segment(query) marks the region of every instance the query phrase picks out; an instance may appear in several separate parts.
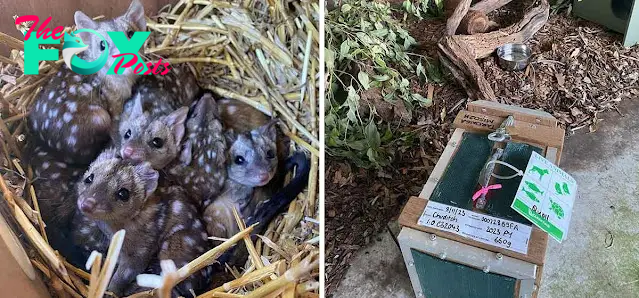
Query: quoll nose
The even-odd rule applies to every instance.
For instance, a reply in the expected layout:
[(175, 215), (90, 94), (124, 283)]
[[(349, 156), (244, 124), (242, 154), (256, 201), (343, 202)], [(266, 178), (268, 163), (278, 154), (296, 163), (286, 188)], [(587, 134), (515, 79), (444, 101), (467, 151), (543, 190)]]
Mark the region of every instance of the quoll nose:
[(129, 158), (133, 155), (134, 151), (134, 149), (133, 148), (129, 146), (124, 146), (121, 152), (121, 154), (123, 158)]
[(92, 213), (95, 209), (96, 203), (94, 199), (92, 198), (87, 198), (81, 202), (79, 207), (82, 212), (85, 213)]
[(260, 180), (260, 181), (264, 182), (269, 179), (269, 173), (260, 173), (258, 176), (258, 177)]

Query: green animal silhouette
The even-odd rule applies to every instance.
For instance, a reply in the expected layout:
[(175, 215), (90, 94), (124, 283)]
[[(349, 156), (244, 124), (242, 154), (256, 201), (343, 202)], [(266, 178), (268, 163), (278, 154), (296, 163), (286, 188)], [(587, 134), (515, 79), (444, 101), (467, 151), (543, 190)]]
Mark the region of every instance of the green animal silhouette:
[(525, 181), (526, 184), (529, 189), (539, 194), (543, 195), (543, 191), (534, 183), (529, 181)]
[(551, 203), (551, 210), (556, 214), (559, 219), (562, 219), (564, 216), (565, 215), (562, 207), (551, 199), (549, 199)]
[(529, 191), (524, 188), (523, 187), (522, 191), (525, 192), (528, 197), (532, 200), (536, 202), (540, 202), (539, 201), (536, 196), (535, 193)]
[(528, 172), (535, 172), (539, 174), (539, 179), (542, 180), (544, 175), (549, 173), (548, 169), (543, 169), (537, 166), (533, 166), (533, 168)]
[(556, 182), (554, 186), (557, 193), (557, 194), (562, 195), (570, 195), (570, 190), (569, 192), (568, 184), (564, 182), (563, 184)]

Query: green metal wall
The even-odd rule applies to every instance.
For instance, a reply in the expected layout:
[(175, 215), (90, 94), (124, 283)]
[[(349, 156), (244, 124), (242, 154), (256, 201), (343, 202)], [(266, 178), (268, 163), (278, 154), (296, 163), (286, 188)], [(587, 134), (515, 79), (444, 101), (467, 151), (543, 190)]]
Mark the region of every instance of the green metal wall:
[(415, 265), (422, 289), (425, 298), (515, 298), (516, 279), (514, 278), (492, 273), (486, 273), (478, 269), (436, 258), (417, 250), (411, 249)]

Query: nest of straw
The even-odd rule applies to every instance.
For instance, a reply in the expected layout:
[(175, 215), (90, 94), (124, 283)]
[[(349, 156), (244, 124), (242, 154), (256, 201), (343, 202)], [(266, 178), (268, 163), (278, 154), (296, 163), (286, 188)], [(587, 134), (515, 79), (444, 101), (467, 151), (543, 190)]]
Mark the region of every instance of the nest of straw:
[[(319, 225), (317, 183), (319, 155), (318, 131), (319, 37), (318, 28), (320, 8), (317, 3), (309, 2), (273, 0), (250, 0), (226, 2), (198, 0), (181, 0), (177, 4), (162, 8), (156, 16), (147, 20), (151, 36), (147, 41), (143, 55), (149, 61), (164, 60), (172, 64), (187, 63), (198, 79), (201, 87), (211, 90), (220, 97), (232, 98), (248, 104), (268, 115), (281, 118), (285, 124), (283, 129), (295, 149), (308, 151), (311, 156), (311, 171), (308, 188), (289, 206), (288, 211), (272, 221), (264, 234), (253, 242), (249, 236), (252, 230), (236, 217), (241, 232), (223, 242), (182, 268), (171, 268), (170, 264), (163, 264), (162, 286), (153, 291), (140, 293), (134, 297), (166, 296), (177, 282), (206, 265), (213, 263), (218, 256), (237, 243), (244, 242), (250, 254), (244, 268), (226, 268), (236, 278), (198, 297), (318, 297), (319, 277)], [(63, 61), (42, 61), (39, 76), (23, 75), (23, 41), (0, 32), (0, 41), (13, 49), (8, 57), (0, 56), (0, 182), (0, 189), (4, 198), (0, 203), (0, 211), (29, 257), (20, 264), (27, 271), (38, 269), (54, 297), (102, 297), (114, 266), (123, 236), (114, 236), (107, 256), (94, 254), (87, 264), (87, 271), (75, 267), (66, 262), (48, 243), (34, 188), (31, 183), (35, 178), (31, 166), (22, 161), (21, 151), (26, 141), (26, 118), (33, 102), (45, 82), (62, 65)], [(25, 34), (31, 24), (20, 24), (17, 29)]]

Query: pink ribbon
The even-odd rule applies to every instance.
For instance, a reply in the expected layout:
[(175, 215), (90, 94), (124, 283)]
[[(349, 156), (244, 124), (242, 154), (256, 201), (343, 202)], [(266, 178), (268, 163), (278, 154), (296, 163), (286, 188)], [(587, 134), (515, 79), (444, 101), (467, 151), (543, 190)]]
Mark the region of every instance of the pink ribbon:
[(489, 190), (493, 190), (502, 188), (502, 185), (500, 184), (492, 184), (494, 185), (489, 185), (485, 187), (483, 187), (475, 193), (472, 197), (473, 202), (474, 202), (482, 195), (483, 195), (487, 194)]

